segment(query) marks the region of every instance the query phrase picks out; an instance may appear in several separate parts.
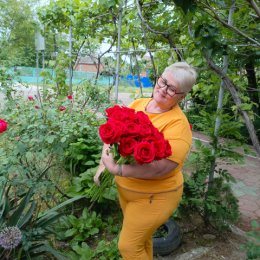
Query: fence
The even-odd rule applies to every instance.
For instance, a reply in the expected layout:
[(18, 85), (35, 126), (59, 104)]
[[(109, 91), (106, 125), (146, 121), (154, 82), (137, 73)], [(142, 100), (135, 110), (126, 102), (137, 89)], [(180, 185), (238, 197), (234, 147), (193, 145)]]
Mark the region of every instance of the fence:
[[(47, 68), (45, 69), (39, 69), (31, 67), (15, 67), (9, 69), (8, 72), (11, 76), (14, 81), (18, 81), (22, 83), (28, 84), (32, 84), (43, 83), (44, 79), (42, 76), (42, 73), (48, 73), (53, 76), (51, 77), (55, 79), (55, 70)], [(97, 73), (91, 72), (73, 71), (73, 75), (72, 82), (74, 84), (79, 84), (87, 80), (95, 80), (96, 74)], [(139, 87), (138, 77), (134, 75), (129, 74), (129, 75), (120, 77), (120, 83), (126, 85), (134, 87)], [(109, 85), (113, 84), (113, 76), (99, 75), (97, 82), (98, 85)], [(152, 87), (152, 81), (147, 77), (140, 77), (142, 87)], [(66, 81), (69, 82), (69, 71), (66, 71), (67, 78)]]

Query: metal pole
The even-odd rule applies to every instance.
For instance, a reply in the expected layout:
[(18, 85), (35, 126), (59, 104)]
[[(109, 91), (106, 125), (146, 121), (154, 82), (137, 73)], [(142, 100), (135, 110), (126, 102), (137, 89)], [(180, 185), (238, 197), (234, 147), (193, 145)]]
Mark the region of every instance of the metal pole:
[(45, 52), (43, 49), (42, 54), (42, 69), (45, 69)]
[(69, 31), (69, 92), (71, 93), (69, 93), (71, 96), (72, 92), (72, 76), (73, 78), (72, 70), (72, 27), (70, 24)]
[(119, 82), (120, 64), (120, 58), (121, 40), (121, 36), (122, 18), (122, 13), (123, 9), (121, 5), (119, 13), (118, 28), (118, 38), (117, 51), (117, 55), (116, 71), (115, 88), (115, 101), (117, 104), (118, 100), (118, 88)]
[(37, 90), (38, 93), (38, 88), (39, 87), (38, 84), (39, 86), (38, 82), (39, 84), (38, 80), (39, 74), (38, 76), (39, 72), (38, 74), (39, 64), (39, 54), (37, 49), (36, 52), (36, 80), (37, 86), (36, 84)]

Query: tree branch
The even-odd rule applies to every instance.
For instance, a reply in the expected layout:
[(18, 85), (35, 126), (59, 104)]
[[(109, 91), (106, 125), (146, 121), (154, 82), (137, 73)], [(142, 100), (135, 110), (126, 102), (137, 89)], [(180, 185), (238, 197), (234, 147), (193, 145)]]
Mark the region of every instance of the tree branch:
[(259, 19), (260, 17), (260, 9), (254, 1), (255, 0), (247, 0), (251, 6), (255, 11), (258, 16)]
[[(243, 32), (241, 31), (237, 28), (233, 26), (228, 24), (227, 22), (220, 18), (218, 14), (216, 12), (209, 4), (207, 5), (202, 1), (198, 2), (203, 5), (205, 8), (203, 10), (216, 20), (221, 23), (225, 27), (230, 29), (235, 32), (239, 35), (242, 36), (248, 40), (254, 43), (258, 46), (260, 46), (260, 42), (252, 38)], [(205, 9), (209, 9), (212, 13), (209, 12)]]
[(141, 7), (139, 1), (140, 0), (136, 0), (136, 4), (139, 18), (141, 19), (142, 23), (146, 26), (148, 30), (156, 34), (159, 34), (164, 36), (164, 37), (169, 35), (169, 33), (167, 32), (161, 32), (154, 29), (149, 26), (146, 21), (142, 15)]
[(235, 85), (231, 79), (211, 60), (208, 56), (206, 56), (207, 62), (210, 68), (218, 74), (221, 78), (224, 83), (224, 85), (230, 93), (233, 99), (238, 108), (238, 110), (244, 119), (247, 129), (253, 145), (258, 155), (259, 158), (260, 156), (260, 144), (253, 124), (247, 112), (241, 108), (242, 102)]
[(84, 45), (87, 38), (87, 36), (85, 36), (84, 39), (81, 44), (79, 48), (78, 49), (76, 56), (73, 63), (75, 67), (77, 66), (80, 60), (78, 58), (79, 54), (81, 50)]
[(179, 61), (183, 60), (183, 58), (180, 51), (178, 49), (172, 40), (169, 33), (168, 32), (164, 32), (158, 31), (150, 27), (142, 15), (142, 12), (141, 7), (139, 1), (140, 0), (136, 0), (136, 4), (138, 13), (138, 15), (141, 21), (146, 28), (150, 31), (156, 34), (160, 34), (161, 35), (168, 40), (170, 46), (173, 47), (173, 48), (177, 55)]

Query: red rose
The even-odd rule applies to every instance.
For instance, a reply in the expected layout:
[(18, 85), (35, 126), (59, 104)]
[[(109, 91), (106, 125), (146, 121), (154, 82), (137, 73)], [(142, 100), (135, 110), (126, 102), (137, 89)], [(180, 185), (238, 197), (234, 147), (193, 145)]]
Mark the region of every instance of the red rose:
[(120, 126), (120, 124), (117, 124), (113, 122), (110, 121), (104, 124), (99, 127), (99, 134), (103, 142), (107, 144), (111, 144), (119, 142), (121, 136), (122, 130), (122, 129)]
[(5, 120), (1, 119), (0, 120), (0, 133), (2, 133), (6, 131), (8, 126), (8, 124)]
[(171, 156), (172, 154), (172, 149), (170, 144), (168, 140), (166, 140), (165, 143), (165, 158)]
[(28, 96), (28, 100), (32, 101), (33, 100), (34, 100), (33, 96)]
[(134, 155), (134, 159), (140, 164), (149, 163), (153, 161), (155, 157), (155, 152), (154, 145), (148, 142), (140, 142), (135, 146)]
[(66, 107), (65, 106), (61, 106), (60, 105), (59, 110), (62, 111), (66, 110)]
[(119, 150), (120, 155), (124, 156), (128, 156), (133, 154), (135, 146), (137, 143), (137, 142), (134, 138), (130, 137), (123, 137), (122, 139), (121, 137), (120, 143), (118, 148)]
[(191, 124), (189, 124), (191, 131), (193, 129), (193, 125)]
[(35, 109), (39, 109), (41, 108), (37, 105), (36, 104)]
[(130, 108), (125, 107), (121, 107), (117, 105), (114, 105), (116, 106), (106, 109), (106, 112), (108, 119), (111, 119), (123, 122), (127, 122), (134, 121), (135, 117), (135, 110)]
[(165, 155), (166, 143), (164, 139), (158, 139), (160, 140), (156, 140), (154, 143), (155, 153), (155, 159), (158, 160), (159, 160), (165, 157)]
[(156, 137), (153, 135), (149, 135), (151, 136), (146, 136), (140, 140), (143, 140), (141, 141), (152, 143), (152, 144), (156, 141)]
[(153, 131), (153, 126), (151, 125), (145, 124), (141, 124), (140, 127), (140, 136), (142, 137), (146, 137), (152, 135)]
[(72, 101), (73, 97), (72, 95), (68, 95), (67, 97), (70, 101), (71, 99)]
[(134, 136), (138, 136), (140, 133), (140, 126), (135, 123), (126, 123), (125, 125), (125, 129), (124, 136), (130, 136), (128, 135)]
[(146, 124), (151, 125), (151, 122), (149, 118), (144, 112), (140, 111), (136, 112), (136, 123), (138, 124), (142, 124), (142, 125)]

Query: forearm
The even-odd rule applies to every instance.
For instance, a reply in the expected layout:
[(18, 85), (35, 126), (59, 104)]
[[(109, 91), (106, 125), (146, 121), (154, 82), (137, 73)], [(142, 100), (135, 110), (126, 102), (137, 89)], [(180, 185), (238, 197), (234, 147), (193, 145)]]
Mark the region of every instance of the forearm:
[(158, 178), (167, 174), (178, 166), (178, 163), (175, 162), (167, 159), (163, 159), (146, 164), (141, 165), (139, 164), (127, 164), (119, 165), (115, 163), (113, 156), (109, 148), (108, 147), (110, 146), (104, 146), (102, 153), (102, 161), (104, 165), (108, 170), (108, 171), (114, 175), (119, 175), (123, 177), (130, 177), (144, 179), (154, 179)]
[(128, 177), (144, 179), (156, 179), (161, 177), (167, 174), (178, 166), (178, 164), (172, 161), (165, 159), (163, 159), (159, 161), (155, 161), (148, 164), (138, 165), (139, 164), (130, 165), (126, 165), (126, 164), (122, 165), (122, 176), (124, 177)]
[(178, 164), (172, 161), (164, 159), (163, 159), (159, 161), (155, 161), (148, 164), (138, 165), (140, 164), (124, 164), (120, 166), (117, 164), (113, 162), (104, 162), (104, 163), (106, 167), (111, 173), (115, 175), (119, 175), (123, 177), (128, 177), (144, 179), (154, 179), (158, 178), (167, 174), (178, 166)]

